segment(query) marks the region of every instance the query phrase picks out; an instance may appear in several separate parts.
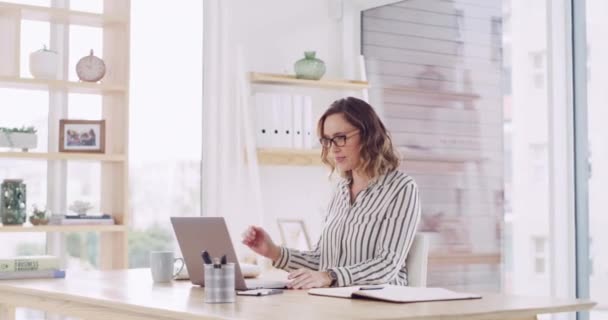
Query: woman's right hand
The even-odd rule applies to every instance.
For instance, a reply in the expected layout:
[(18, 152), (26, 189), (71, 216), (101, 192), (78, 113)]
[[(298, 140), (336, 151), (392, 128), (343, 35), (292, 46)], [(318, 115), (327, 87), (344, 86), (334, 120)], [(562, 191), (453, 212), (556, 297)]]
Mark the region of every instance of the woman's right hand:
[(245, 230), (242, 235), (243, 236), (242, 243), (247, 246), (255, 252), (265, 257), (275, 261), (280, 257), (280, 249), (272, 240), (268, 234), (263, 228), (255, 226), (251, 226)]

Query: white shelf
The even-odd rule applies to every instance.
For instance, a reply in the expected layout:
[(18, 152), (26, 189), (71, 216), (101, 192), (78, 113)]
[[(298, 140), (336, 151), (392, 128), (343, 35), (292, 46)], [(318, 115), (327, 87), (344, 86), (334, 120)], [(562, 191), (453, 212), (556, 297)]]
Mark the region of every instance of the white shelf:
[(99, 14), (77, 11), (66, 9), (38, 6), (18, 4), (14, 3), (0, 2), (0, 15), (4, 12), (14, 12), (19, 13), (21, 19), (47, 22), (52, 23), (80, 25), (94, 27), (102, 27), (117, 24), (125, 24), (127, 20), (123, 17), (104, 14)]
[(292, 75), (276, 74), (266, 73), (250, 72), (250, 80), (252, 83), (278, 85), (295, 86), (312, 87), (330, 89), (359, 90), (365, 89), (369, 87), (369, 83), (365, 81), (337, 79), (329, 79), (311, 80), (299, 79)]
[(51, 152), (52, 153), (38, 152), (13, 152), (10, 151), (6, 152), (0, 152), (0, 159), (4, 158), (19, 159), (46, 160), (63, 160), (86, 161), (118, 162), (124, 162), (127, 158), (123, 155), (103, 154), (91, 153)]
[(52, 89), (59, 90), (66, 90), (73, 93), (101, 94), (108, 93), (122, 93), (126, 92), (126, 88), (124, 86), (110, 85), (103, 83), (94, 83), (78, 82), (59, 80), (50, 80), (27, 78), (0, 76), (0, 88), (9, 88), (33, 90), (48, 90)]
[(0, 226), (0, 233), (11, 233), (15, 232), (20, 233), (43, 232), (86, 232), (90, 231), (97, 232), (125, 232), (128, 230), (126, 226), (122, 225), (41, 225), (37, 226), (27, 225), (22, 226)]

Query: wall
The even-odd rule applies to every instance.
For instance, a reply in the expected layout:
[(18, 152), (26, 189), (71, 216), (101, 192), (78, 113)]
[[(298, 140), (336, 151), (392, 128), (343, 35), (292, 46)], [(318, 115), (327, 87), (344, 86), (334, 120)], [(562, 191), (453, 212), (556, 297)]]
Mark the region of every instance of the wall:
[[(221, 1), (224, 20), (223, 29), (225, 52), (231, 56), (241, 47), (248, 71), (271, 73), (293, 73), (293, 63), (302, 58), (304, 51), (313, 50), (317, 52), (317, 57), (325, 61), (327, 68), (326, 77), (335, 78), (342, 78), (342, 25), (340, 21), (330, 17), (327, 0), (295, 1), (265, 0), (261, 1), (231, 0)], [(289, 167), (265, 166), (260, 168), (260, 176), (264, 213), (263, 223), (275, 240), (280, 241), (275, 218), (291, 218), (304, 219), (314, 243), (318, 239), (324, 210), (332, 188), (327, 176), (327, 170), (322, 167)], [(332, 101), (352, 93), (319, 89), (299, 89), (271, 86), (253, 86), (253, 91), (280, 92), (295, 92), (312, 96), (315, 120)], [(240, 238), (240, 234), (247, 225), (259, 223), (256, 211), (246, 205), (236, 206), (235, 212), (205, 212), (206, 215), (226, 215), (234, 242)], [(246, 186), (242, 203), (250, 203), (255, 193), (255, 184)], [(228, 82), (236, 81), (238, 75), (233, 67), (226, 66), (232, 77)], [(237, 250), (242, 254), (248, 251), (239, 244)], [(239, 182), (248, 184), (250, 180)], [(233, 108), (228, 103), (226, 107)]]

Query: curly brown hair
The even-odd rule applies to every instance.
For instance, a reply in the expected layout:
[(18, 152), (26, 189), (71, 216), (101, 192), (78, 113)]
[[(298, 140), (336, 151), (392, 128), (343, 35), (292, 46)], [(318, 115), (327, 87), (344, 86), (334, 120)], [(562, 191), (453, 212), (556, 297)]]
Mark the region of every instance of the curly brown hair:
[[(372, 179), (398, 168), (400, 164), (400, 158), (396, 150), (393, 146), (389, 133), (377, 114), (371, 106), (366, 102), (360, 99), (352, 97), (348, 97), (334, 101), (320, 118), (317, 127), (317, 134), (319, 138), (324, 136), (323, 128), (325, 120), (331, 115), (342, 113), (347, 121), (359, 130), (361, 141), (361, 146), (359, 152), (361, 161), (357, 169), (362, 170), (366, 175)], [(334, 163), (328, 159), (329, 148), (323, 147), (321, 155), (322, 162), (329, 166), (332, 174), (336, 171)], [(353, 173), (349, 171), (339, 174), (345, 178), (351, 178)]]

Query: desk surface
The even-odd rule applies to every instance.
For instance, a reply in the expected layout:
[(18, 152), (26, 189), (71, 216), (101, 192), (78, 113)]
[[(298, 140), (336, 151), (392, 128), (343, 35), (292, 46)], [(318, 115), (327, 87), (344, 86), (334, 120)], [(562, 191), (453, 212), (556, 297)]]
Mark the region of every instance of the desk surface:
[(238, 296), (235, 304), (207, 304), (203, 302), (203, 288), (193, 286), (187, 281), (176, 281), (166, 284), (156, 284), (152, 282), (149, 269), (132, 269), (119, 271), (93, 272), (68, 272), (66, 279), (0, 281), (0, 304), (35, 308), (88, 319), (99, 319), (120, 315), (121, 319), (215, 319), (219, 318), (242, 319), (341, 319), (451, 319), (534, 319), (536, 314), (586, 310), (591, 308), (595, 303), (588, 301), (522, 297), (491, 294), (483, 295), (482, 299), (476, 300), (399, 304), (375, 301), (333, 298), (307, 295), (306, 291), (286, 290), (284, 294), (261, 297), (248, 297)]

